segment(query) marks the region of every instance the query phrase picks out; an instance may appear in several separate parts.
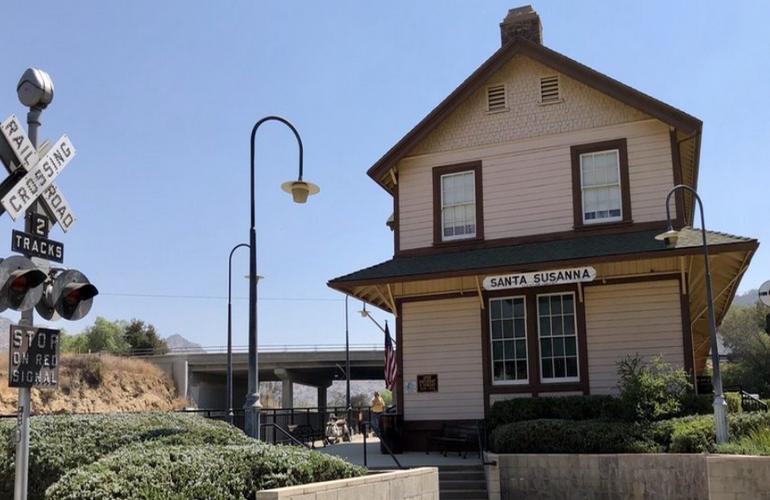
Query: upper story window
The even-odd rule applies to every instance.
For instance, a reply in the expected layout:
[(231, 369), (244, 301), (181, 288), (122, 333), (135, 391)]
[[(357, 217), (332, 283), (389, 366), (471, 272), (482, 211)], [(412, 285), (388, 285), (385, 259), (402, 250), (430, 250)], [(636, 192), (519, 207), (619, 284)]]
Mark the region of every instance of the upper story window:
[(476, 163), (434, 168), (434, 239), (436, 243), (482, 238), (481, 189), (481, 164)]
[(611, 150), (580, 154), (580, 160), (583, 220), (585, 224), (601, 222), (610, 222), (622, 220), (622, 213), (619, 166), (619, 150)]
[(631, 222), (631, 208), (629, 188), (626, 139), (575, 146), (571, 147), (572, 159), (574, 222), (576, 228), (588, 225), (625, 222)]
[(442, 240), (448, 240), (475, 237), (476, 233), (475, 190), (475, 175), (473, 171), (468, 171), (451, 174), (441, 175), (441, 208)]

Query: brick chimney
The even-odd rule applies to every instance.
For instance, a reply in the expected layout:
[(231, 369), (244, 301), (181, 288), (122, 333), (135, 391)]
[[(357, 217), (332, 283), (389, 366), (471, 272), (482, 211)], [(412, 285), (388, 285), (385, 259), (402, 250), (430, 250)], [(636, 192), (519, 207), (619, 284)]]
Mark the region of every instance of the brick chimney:
[(542, 27), (539, 16), (530, 5), (510, 9), (502, 23), (500, 24), (502, 45), (506, 44), (512, 39), (516, 37), (520, 37), (542, 45)]

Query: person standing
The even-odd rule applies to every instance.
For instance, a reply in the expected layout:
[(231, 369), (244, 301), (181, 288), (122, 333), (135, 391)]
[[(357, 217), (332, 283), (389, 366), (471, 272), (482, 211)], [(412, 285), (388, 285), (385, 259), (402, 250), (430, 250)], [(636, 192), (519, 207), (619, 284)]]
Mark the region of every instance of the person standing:
[(380, 421), (380, 415), (384, 412), (385, 408), (385, 403), (378, 391), (374, 391), (374, 396), (371, 403), (371, 422), (375, 435), (379, 437), (380, 431), (379, 425)]

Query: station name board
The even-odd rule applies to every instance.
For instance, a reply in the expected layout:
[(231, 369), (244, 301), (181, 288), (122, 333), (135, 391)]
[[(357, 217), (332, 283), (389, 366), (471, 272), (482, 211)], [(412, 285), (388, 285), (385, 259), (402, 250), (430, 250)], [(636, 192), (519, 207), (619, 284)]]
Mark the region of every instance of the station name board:
[(594, 280), (596, 276), (596, 270), (592, 267), (580, 267), (567, 269), (543, 271), (495, 276), (491, 276), (484, 279), (483, 286), (485, 290), (495, 290), (530, 287), (545, 286), (586, 282), (590, 282)]

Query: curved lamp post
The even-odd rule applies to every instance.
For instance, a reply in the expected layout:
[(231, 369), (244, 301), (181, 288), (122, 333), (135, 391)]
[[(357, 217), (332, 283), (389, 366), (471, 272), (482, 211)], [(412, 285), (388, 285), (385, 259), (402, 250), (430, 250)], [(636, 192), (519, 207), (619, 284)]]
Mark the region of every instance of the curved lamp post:
[(228, 422), (232, 425), (234, 420), (233, 403), (233, 385), (232, 362), (232, 306), (231, 302), (232, 292), (232, 261), (233, 255), (238, 248), (250, 246), (245, 243), (241, 243), (234, 246), (230, 251), (228, 265), (228, 294), (227, 317), (227, 396)]
[(301, 139), (295, 127), (287, 120), (278, 116), (268, 116), (259, 120), (254, 126), (251, 133), (250, 150), (250, 237), (249, 241), (250, 253), (249, 284), (249, 319), (248, 390), (244, 406), (245, 414), (245, 431), (248, 436), (259, 439), (260, 435), (260, 413), (261, 406), (259, 392), (257, 332), (257, 270), (256, 247), (255, 214), (255, 137), (258, 129), (265, 121), (278, 121), (289, 127), (297, 139), (299, 150), (299, 171), (297, 180), (285, 182), (280, 186), (283, 190), (292, 194), (293, 200), (297, 203), (305, 203), (309, 195), (319, 193), (319, 187), (303, 180), (303, 147)]
[(673, 229), (669, 205), (672, 194), (681, 189), (690, 192), (698, 202), (701, 219), (702, 246), (704, 257), (706, 294), (712, 361), (712, 384), (714, 392), (714, 400), (713, 404), (716, 426), (716, 443), (724, 443), (728, 440), (727, 407), (723, 392), (719, 361), (716, 323), (713, 302), (713, 297), (705, 223), (703, 204), (696, 191), (689, 186), (680, 184), (672, 188), (666, 197), (666, 209), (668, 229), (665, 233), (657, 235), (655, 239), (664, 241), (669, 245), (674, 245), (680, 233)]

